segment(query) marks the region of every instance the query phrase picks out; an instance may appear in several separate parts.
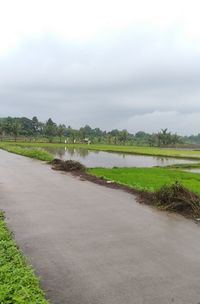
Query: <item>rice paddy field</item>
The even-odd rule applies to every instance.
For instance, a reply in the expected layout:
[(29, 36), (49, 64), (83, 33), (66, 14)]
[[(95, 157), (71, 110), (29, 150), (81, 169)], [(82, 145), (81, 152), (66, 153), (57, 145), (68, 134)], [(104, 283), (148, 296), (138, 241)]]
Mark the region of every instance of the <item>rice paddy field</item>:
[[(152, 192), (157, 190), (164, 185), (170, 184), (176, 181), (178, 181), (188, 189), (200, 195), (200, 174), (198, 173), (187, 172), (182, 170), (193, 168), (200, 168), (200, 151), (193, 150), (189, 150), (167, 149), (155, 147), (122, 146), (106, 145), (95, 145), (75, 144), (71, 145), (50, 143), (26, 143), (22, 142), (14, 143), (8, 143), (2, 142), (0, 145), (1, 148), (10, 152), (15, 153), (45, 161), (50, 161), (53, 159), (53, 155), (49, 152), (45, 150), (45, 147), (62, 147), (90, 150), (94, 150), (111, 152), (121, 152), (135, 155), (134, 154), (169, 157), (185, 159), (186, 164), (180, 164), (164, 167), (124, 167), (118, 168), (117, 166), (112, 168), (99, 167), (95, 168), (88, 168), (88, 173), (97, 176), (123, 184), (136, 189), (145, 190)], [(187, 163), (187, 160), (194, 160), (194, 163)]]

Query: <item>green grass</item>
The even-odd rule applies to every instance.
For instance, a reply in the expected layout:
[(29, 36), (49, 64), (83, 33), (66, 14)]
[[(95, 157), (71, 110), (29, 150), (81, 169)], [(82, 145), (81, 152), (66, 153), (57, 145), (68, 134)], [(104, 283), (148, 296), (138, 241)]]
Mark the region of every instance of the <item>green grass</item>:
[(188, 189), (200, 195), (200, 174), (196, 173), (192, 173), (175, 170), (164, 168), (154, 167), (152, 168), (111, 168), (113, 169), (107, 168), (94, 168), (88, 169), (88, 172), (93, 175), (97, 176), (120, 183), (139, 190), (146, 190), (152, 192), (159, 189), (164, 185), (168, 185), (174, 183), (172, 182), (178, 181), (184, 186)]
[[(62, 147), (77, 148), (81, 148), (91, 150), (96, 150), (112, 152), (118, 152), (145, 155), (169, 157), (179, 158), (190, 159), (195, 159), (200, 160), (200, 150), (197, 151), (193, 150), (183, 150), (173, 149), (154, 147), (135, 146), (117, 145), (92, 144), (91, 145), (83, 144), (68, 144), (60, 143), (62, 144), (56, 143), (44, 143), (38, 142), (40, 143), (32, 142), (17, 142), (17, 145), (23, 146), (40, 147)], [(6, 144), (12, 145), (16, 145), (16, 143), (14, 142), (9, 142)]]
[(196, 169), (200, 168), (200, 163), (186, 163), (182, 164), (176, 164), (167, 166), (164, 168), (178, 169), (182, 170), (187, 169)]
[(10, 233), (7, 228), (3, 218), (3, 215), (0, 211), (0, 304), (46, 304), (49, 302), (45, 299), (43, 291), (39, 288), (39, 282), (34, 273), (32, 267), (27, 265), (24, 257), (17, 247), (16, 244), (12, 238)]
[(43, 149), (39, 148), (30, 147), (26, 147), (10, 144), (4, 144), (0, 143), (0, 149), (6, 150), (6, 151), (17, 154), (40, 160), (45, 161), (49, 161), (53, 160), (53, 156), (48, 152)]

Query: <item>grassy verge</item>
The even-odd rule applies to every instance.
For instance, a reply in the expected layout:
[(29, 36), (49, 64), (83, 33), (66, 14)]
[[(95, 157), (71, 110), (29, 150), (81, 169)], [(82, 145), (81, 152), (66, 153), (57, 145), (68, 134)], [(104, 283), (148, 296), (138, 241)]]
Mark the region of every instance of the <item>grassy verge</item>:
[(88, 173), (98, 177), (102, 177), (105, 179), (114, 181), (120, 184), (126, 185), (132, 188), (140, 190), (145, 190), (153, 192), (159, 189), (164, 185), (170, 185), (176, 181), (180, 182), (183, 186), (197, 194), (200, 195), (200, 174), (186, 172), (170, 169), (164, 168), (154, 167), (152, 168), (111, 168), (113, 169), (107, 168), (94, 168), (88, 169)]
[(26, 147), (10, 144), (0, 144), (0, 148), (9, 152), (25, 156), (32, 158), (37, 159), (44, 161), (49, 161), (53, 160), (53, 156), (48, 152), (43, 149), (35, 147)]
[(39, 286), (39, 283), (31, 267), (27, 265), (25, 259), (13, 240), (10, 233), (7, 228), (3, 218), (3, 215), (0, 211), (0, 304), (47, 304), (48, 302), (45, 298), (43, 293)]
[[(62, 147), (77, 148), (81, 148), (91, 150), (95, 150), (111, 152), (118, 152), (134, 154), (145, 155), (155, 156), (162, 157), (169, 157), (178, 158), (189, 159), (200, 160), (200, 150), (196, 151), (197, 150), (183, 150), (173, 149), (154, 147), (129, 146), (121, 145), (115, 145), (93, 144), (89, 145), (85, 144), (73, 144), (45, 143), (38, 143), (18, 142), (17, 145), (24, 146), (39, 147)], [(16, 145), (14, 142), (12, 143), (9, 142), (9, 145)]]

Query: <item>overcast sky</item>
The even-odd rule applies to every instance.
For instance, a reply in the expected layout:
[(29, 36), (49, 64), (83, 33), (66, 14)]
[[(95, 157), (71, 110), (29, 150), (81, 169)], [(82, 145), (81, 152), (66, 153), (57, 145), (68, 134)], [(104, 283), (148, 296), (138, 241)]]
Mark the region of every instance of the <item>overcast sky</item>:
[(49, 116), (54, 120), (76, 128), (87, 124), (109, 130), (115, 128), (126, 129), (134, 133), (139, 130), (151, 132), (167, 127), (172, 131), (176, 131), (181, 134), (200, 133), (200, 0), (194, 0), (145, 0), (136, 1), (121, 0), (55, 0), (0, 0), (0, 116), (25, 116), (29, 117), (36, 116), (41, 120), (47, 120)]

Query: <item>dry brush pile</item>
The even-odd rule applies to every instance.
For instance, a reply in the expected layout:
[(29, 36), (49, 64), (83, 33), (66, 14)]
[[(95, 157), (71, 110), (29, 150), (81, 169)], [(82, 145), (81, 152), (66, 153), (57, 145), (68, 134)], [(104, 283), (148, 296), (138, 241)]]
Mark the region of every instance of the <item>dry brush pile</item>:
[(69, 172), (76, 171), (80, 171), (82, 172), (86, 170), (86, 167), (84, 165), (77, 161), (71, 160), (66, 160), (66, 161), (59, 159), (55, 159), (51, 162), (52, 168), (52, 169), (57, 170), (65, 171)]
[(169, 211), (177, 212), (185, 215), (190, 216), (197, 218), (199, 218), (200, 216), (200, 197), (196, 194), (190, 191), (186, 188), (182, 186), (179, 182), (175, 182), (174, 184), (170, 185), (166, 185), (162, 187), (157, 191), (153, 194), (153, 199), (154, 203), (163, 209)]

